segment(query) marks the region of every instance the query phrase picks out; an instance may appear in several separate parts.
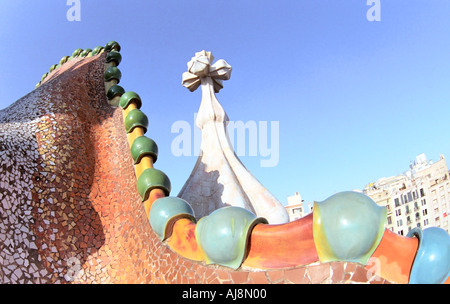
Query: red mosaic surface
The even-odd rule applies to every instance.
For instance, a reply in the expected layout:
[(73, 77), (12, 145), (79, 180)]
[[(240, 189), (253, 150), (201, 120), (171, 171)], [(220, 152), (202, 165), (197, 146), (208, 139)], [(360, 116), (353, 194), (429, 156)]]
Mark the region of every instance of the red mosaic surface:
[(242, 269), (234, 271), (224, 267), (188, 260), (173, 252), (167, 244), (161, 242), (150, 226), (137, 190), (135, 173), (126, 134), (124, 130), (122, 109), (110, 106), (106, 98), (103, 74), (106, 54), (102, 54), (83, 59), (73, 59), (51, 73), (37, 89), (0, 112), (0, 171), (2, 178), (0, 185), (1, 218), (0, 225), (0, 283), (171, 283), (234, 284), (309, 283), (387, 283), (357, 263), (336, 262), (323, 264), (315, 263), (299, 267), (272, 270)]

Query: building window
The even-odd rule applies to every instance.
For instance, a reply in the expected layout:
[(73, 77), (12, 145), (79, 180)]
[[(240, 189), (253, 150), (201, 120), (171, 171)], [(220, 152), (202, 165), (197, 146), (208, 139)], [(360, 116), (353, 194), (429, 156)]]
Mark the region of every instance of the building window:
[(302, 212), (302, 209), (300, 208), (296, 208), (292, 209), (292, 211), (293, 214), (298, 214)]
[(426, 205), (426, 199), (422, 199), (421, 201), (421, 205), (424, 206)]
[(419, 209), (418, 203), (416, 202), (414, 202), (414, 209), (415, 211)]
[(407, 194), (408, 202), (412, 201), (413, 200), (412, 197), (411, 192), (408, 192)]
[(401, 209), (397, 209), (396, 212), (396, 216), (400, 216), (401, 214)]
[(403, 219), (399, 219), (397, 222), (397, 227), (401, 227), (403, 225), (402, 220)]
[(424, 226), (427, 226), (429, 224), (429, 220), (427, 219), (425, 219), (424, 222)]
[(387, 216), (387, 223), (388, 225), (392, 225), (392, 219), (390, 215), (388, 218)]
[(420, 190), (420, 196), (423, 197), (425, 196), (424, 190), (422, 187)]
[(422, 212), (424, 216), (427, 215), (427, 209), (423, 209)]
[(399, 207), (400, 205), (399, 199), (397, 198), (394, 199), (395, 207)]

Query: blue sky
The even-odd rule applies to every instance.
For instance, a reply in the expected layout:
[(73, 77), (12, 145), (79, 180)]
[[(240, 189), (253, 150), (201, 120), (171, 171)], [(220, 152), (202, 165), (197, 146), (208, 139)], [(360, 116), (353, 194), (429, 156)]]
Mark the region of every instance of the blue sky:
[(196, 156), (175, 157), (171, 152), (171, 143), (177, 135), (170, 132), (175, 121), (184, 120), (194, 125), (193, 116), (200, 104), (201, 91), (190, 92), (181, 85), (181, 76), (194, 53), (203, 50), (211, 51), (216, 59), (225, 59), (233, 68), (231, 79), (224, 83), (224, 88), (217, 96), (231, 120), (254, 121), (279, 121), (280, 132), (279, 163), (274, 167), (260, 167), (261, 157), (243, 156), (241, 160), (258, 179), (282, 202), (297, 191), (308, 201), (320, 201), (337, 192), (359, 188), (381, 177), (395, 175), (406, 170), (417, 154), (426, 153), (429, 159), (438, 160), (441, 153), (450, 158), (450, 0), (381, 0), (381, 22), (369, 22), (366, 17), (368, 7), (365, 0), (301, 0), (283, 1), (267, 0), (127, 1), (81, 0), (81, 21), (68, 22), (66, 15), (69, 8), (65, 0), (0, 0), (0, 109), (4, 108), (31, 91), (49, 67), (77, 48), (93, 48), (114, 39), (121, 44), (123, 60), (119, 67), (123, 76), (120, 84), (128, 91), (137, 91), (144, 101), (143, 109), (150, 121), (148, 136), (158, 143), (160, 155), (155, 166), (168, 174), (172, 182), (174, 196), (180, 190), (195, 164)]

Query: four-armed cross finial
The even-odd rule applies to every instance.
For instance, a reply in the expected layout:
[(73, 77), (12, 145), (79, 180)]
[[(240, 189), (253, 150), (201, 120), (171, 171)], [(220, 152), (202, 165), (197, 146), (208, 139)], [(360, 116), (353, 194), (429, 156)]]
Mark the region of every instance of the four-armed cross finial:
[(216, 62), (217, 63), (212, 64), (214, 57), (211, 52), (203, 51), (196, 53), (194, 57), (187, 63), (188, 71), (183, 73), (182, 78), (182, 84), (192, 92), (196, 90), (201, 84), (201, 79), (203, 78), (210, 77), (213, 81), (214, 90), (217, 94), (223, 87), (222, 81), (230, 79), (232, 68), (225, 60), (221, 59)]
[(224, 60), (219, 60), (213, 64), (214, 58), (210, 52), (203, 51), (196, 53), (188, 63), (188, 71), (182, 74), (182, 84), (192, 92), (200, 86), (202, 87), (202, 98), (196, 121), (197, 126), (202, 130), (201, 152), (192, 172), (178, 196), (190, 203), (198, 219), (207, 215), (216, 210), (225, 206), (233, 206), (245, 208), (258, 216), (266, 218), (270, 224), (278, 224), (288, 222), (289, 218), (284, 207), (247, 169), (237, 157), (228, 137), (227, 128), (228, 117), (214, 94), (223, 88), (222, 81), (230, 79), (232, 67)]

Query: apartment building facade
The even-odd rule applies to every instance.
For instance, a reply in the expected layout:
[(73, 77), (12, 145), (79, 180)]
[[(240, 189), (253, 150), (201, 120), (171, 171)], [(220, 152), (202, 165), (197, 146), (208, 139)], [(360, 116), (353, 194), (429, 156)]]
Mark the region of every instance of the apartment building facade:
[(363, 192), (370, 197), (378, 204), (387, 208), (387, 228), (396, 233), (401, 235), (405, 235), (412, 229), (416, 227), (424, 228), (432, 226), (442, 228), (449, 233), (450, 219), (450, 185), (449, 172), (445, 158), (442, 154), (437, 162), (428, 161), (425, 154), (419, 154), (410, 166), (409, 170), (400, 175), (387, 178), (382, 178), (373, 183), (371, 183), (364, 188)]
[(294, 221), (303, 217), (307, 215), (312, 212), (312, 208), (313, 208), (311, 203), (309, 203), (305, 205), (300, 194), (296, 191), (295, 194), (287, 198), (288, 201), (288, 205), (284, 207), (287, 211), (289, 215), (290, 222)]

